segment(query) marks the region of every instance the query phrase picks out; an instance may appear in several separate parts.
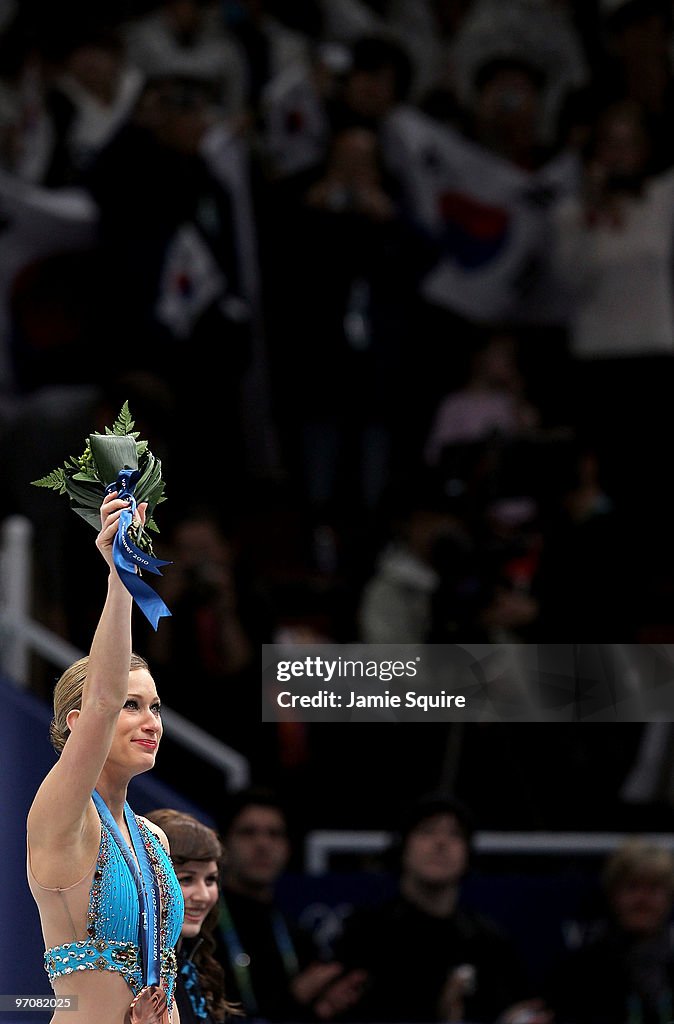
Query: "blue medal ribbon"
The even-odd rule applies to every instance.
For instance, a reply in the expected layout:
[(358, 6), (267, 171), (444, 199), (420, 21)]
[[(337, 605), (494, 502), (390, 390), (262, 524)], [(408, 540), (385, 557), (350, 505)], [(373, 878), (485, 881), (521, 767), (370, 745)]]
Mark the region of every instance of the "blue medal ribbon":
[(135, 816), (127, 801), (124, 806), (124, 815), (129, 831), (137, 863), (127, 845), (115, 820), (100, 794), (94, 789), (92, 797), (101, 818), (105, 823), (118, 846), (130, 870), (138, 892), (141, 915), (140, 946), (142, 951), (145, 986), (158, 985), (160, 981), (160, 950), (159, 946), (160, 926), (160, 898), (157, 880)]
[(129, 500), (129, 505), (121, 511), (118, 529), (113, 546), (113, 560), (119, 576), (136, 603), (156, 631), (159, 618), (172, 615), (164, 602), (140, 576), (142, 570), (161, 576), (160, 567), (171, 564), (170, 561), (158, 559), (141, 550), (131, 539), (128, 533), (136, 511), (136, 500), (133, 493), (137, 482), (141, 474), (139, 470), (121, 469), (116, 480), (105, 488), (106, 495), (116, 490), (120, 499)]

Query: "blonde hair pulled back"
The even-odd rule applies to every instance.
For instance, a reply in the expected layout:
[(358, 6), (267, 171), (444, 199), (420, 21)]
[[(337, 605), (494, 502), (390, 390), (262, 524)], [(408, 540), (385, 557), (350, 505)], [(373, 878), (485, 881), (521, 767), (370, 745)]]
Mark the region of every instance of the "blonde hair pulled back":
[[(54, 713), (50, 726), (49, 733), (51, 742), (56, 752), (60, 755), (70, 734), (70, 730), (67, 724), (67, 716), (73, 710), (80, 710), (84, 686), (86, 681), (89, 662), (89, 656), (85, 656), (70, 665), (63, 673), (56, 683), (53, 698), (53, 709)], [(131, 654), (129, 672), (140, 669), (150, 670), (148, 664), (141, 656), (136, 654)]]

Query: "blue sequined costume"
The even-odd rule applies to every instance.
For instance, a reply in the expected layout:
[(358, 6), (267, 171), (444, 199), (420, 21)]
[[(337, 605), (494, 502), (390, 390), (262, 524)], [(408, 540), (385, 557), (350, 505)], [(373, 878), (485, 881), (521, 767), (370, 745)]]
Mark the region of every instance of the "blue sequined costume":
[[(128, 865), (105, 824), (101, 820), (101, 841), (89, 898), (87, 921), (87, 939), (48, 948), (44, 955), (45, 968), (51, 981), (56, 977), (87, 969), (107, 970), (120, 972), (135, 995), (143, 988), (143, 967), (139, 938), (140, 914), (137, 888)], [(161, 950), (161, 981), (170, 1007), (174, 991), (177, 967), (174, 948), (180, 936), (184, 912), (183, 895), (170, 860), (158, 838), (137, 818), (140, 831), (158, 882), (161, 900), (160, 946)]]

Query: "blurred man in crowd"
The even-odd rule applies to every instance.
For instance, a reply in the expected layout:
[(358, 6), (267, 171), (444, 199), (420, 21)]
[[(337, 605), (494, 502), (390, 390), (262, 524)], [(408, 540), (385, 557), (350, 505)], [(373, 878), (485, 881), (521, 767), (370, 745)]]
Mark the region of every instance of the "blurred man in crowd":
[[(529, 999), (528, 985), (511, 940), (491, 921), (460, 903), (460, 886), (469, 865), (472, 825), (468, 811), (451, 798), (435, 797), (416, 804), (404, 822), (395, 852), (399, 870), (398, 893), (385, 905), (353, 912), (335, 948), (336, 957), (349, 968), (361, 968), (366, 974), (361, 999), (344, 1015), (355, 1021), (464, 1021), (506, 1024), (548, 1024), (553, 1018), (538, 999)], [(339, 979), (323, 996), (320, 1006), (334, 1008), (335, 1016), (340, 1016), (341, 983)]]
[[(266, 789), (254, 787), (236, 794), (226, 814), (222, 831), (225, 869), (222, 889), (219, 931), (219, 957), (225, 969), (227, 999), (239, 1003), (247, 1016), (272, 1021), (309, 1021), (321, 1018), (314, 1003), (327, 985), (343, 971), (340, 964), (321, 963), (311, 936), (289, 920), (276, 901), (276, 886), (288, 863), (291, 853), (286, 814), (276, 796)], [(345, 1005), (349, 1003), (348, 995), (342, 994)]]
[(672, 1020), (674, 1001), (674, 948), (670, 929), (674, 892), (674, 859), (670, 851), (637, 838), (631, 838), (610, 856), (606, 863), (603, 876), (608, 913), (596, 932), (554, 972), (550, 998), (560, 1024), (657, 1024)]

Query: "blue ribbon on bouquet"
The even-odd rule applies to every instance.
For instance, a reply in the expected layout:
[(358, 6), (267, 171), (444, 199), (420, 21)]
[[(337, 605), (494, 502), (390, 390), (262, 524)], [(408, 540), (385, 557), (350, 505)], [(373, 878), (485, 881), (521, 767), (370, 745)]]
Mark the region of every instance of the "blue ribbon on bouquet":
[(140, 572), (145, 570), (156, 575), (162, 575), (160, 567), (171, 564), (170, 561), (158, 559), (141, 550), (132, 540), (128, 532), (132, 524), (137, 504), (133, 493), (137, 482), (141, 475), (139, 470), (123, 469), (118, 472), (117, 480), (106, 487), (105, 494), (117, 491), (120, 499), (129, 500), (128, 508), (122, 509), (119, 520), (118, 531), (113, 544), (113, 560), (119, 576), (136, 603), (156, 631), (159, 618), (172, 615), (170, 611), (163, 601), (141, 577)]

